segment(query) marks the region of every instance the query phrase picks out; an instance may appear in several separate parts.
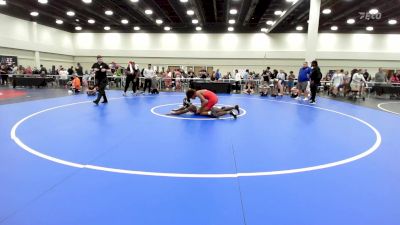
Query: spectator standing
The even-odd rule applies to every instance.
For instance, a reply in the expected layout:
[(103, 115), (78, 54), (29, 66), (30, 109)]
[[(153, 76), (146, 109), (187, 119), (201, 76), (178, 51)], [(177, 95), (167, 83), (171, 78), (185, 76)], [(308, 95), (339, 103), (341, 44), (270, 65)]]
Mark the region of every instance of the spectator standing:
[(3, 85), (8, 85), (8, 75), (7, 66), (3, 64), (0, 67), (1, 83)]
[(221, 72), (220, 72), (218, 68), (215, 75), (216, 80), (218, 80), (222, 78)]
[(300, 68), (298, 77), (298, 81), (297, 88), (299, 92), (298, 98), (297, 96), (296, 99), (300, 99), (300, 97), (303, 93), (304, 97), (304, 101), (307, 101), (308, 99), (307, 95), (308, 97), (307, 87), (309, 83), (310, 79), (309, 77), (311, 73), (311, 68), (309, 67), (307, 62), (304, 62), (302, 68)]
[(148, 68), (143, 70), (143, 75), (145, 79), (144, 88), (144, 92), (145, 94), (147, 87), (149, 91), (147, 92), (150, 93), (151, 91), (151, 89), (152, 79), (155, 74), (151, 64), (148, 64)]
[(77, 63), (77, 65), (75, 69), (77, 75), (79, 76), (83, 76), (83, 68), (80, 63)]
[(388, 81), (387, 77), (382, 68), (379, 68), (378, 72), (375, 75), (374, 82), (375, 80), (375, 85), (379, 86), (380, 85), (387, 83)]
[(127, 67), (125, 74), (126, 74), (126, 79), (124, 91), (123, 95), (126, 96), (126, 93), (128, 89), (131, 82), (132, 82), (132, 90), (134, 95), (137, 91), (136, 78), (137, 73), (140, 73), (134, 61), (129, 61)]
[(370, 81), (371, 79), (370, 75), (367, 70), (366, 68), (363, 74), (364, 78), (366, 81)]
[(240, 94), (241, 88), (241, 79), (242, 79), (241, 75), (237, 69), (235, 71), (235, 82), (236, 92), (239, 92)]
[(318, 63), (315, 59), (313, 62), (312, 60), (311, 68), (312, 70), (310, 76), (310, 85), (311, 95), (310, 104), (316, 104), (316, 95), (318, 86), (320, 86), (320, 82), (322, 77), (322, 74), (318, 65)]
[(331, 89), (333, 97), (336, 97), (339, 91), (339, 90), (343, 85), (343, 79), (344, 73), (343, 75), (343, 70), (339, 70), (341, 71), (339, 73), (338, 71), (333, 74), (331, 82)]
[(290, 71), (288, 78), (288, 82), (287, 85), (288, 89), (287, 92), (290, 92), (294, 86), (294, 83), (296, 76), (295, 76), (293, 71)]
[(68, 75), (72, 76), (74, 73), (73, 66), (72, 66), (66, 71), (68, 71)]
[(47, 69), (42, 65), (40, 65), (40, 68), (39, 73), (42, 77), (43, 76), (47, 75)]

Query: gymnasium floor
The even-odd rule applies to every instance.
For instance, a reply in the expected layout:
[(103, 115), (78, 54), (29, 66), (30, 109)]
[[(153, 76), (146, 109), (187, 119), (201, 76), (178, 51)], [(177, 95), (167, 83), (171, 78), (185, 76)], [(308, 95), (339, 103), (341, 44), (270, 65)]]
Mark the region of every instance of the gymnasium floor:
[(156, 97), (151, 95), (122, 97), (120, 91), (107, 91), (111, 102), (95, 107), (92, 102), (93, 98), (85, 95), (61, 96), (19, 102), (20, 95), (14, 98), (15, 103), (0, 101), (0, 225), (85, 225), (89, 224), (108, 225), (142, 224), (147, 225), (169, 224), (180, 225), (356, 225), (400, 225), (400, 170), (399, 131), (400, 120), (399, 101), (383, 105), (390, 113), (378, 109), (319, 97), (316, 107), (285, 97), (280, 99), (238, 95), (220, 95), (220, 105), (231, 105), (238, 104), (242, 107), (241, 116), (237, 120), (227, 117), (216, 120), (190, 115), (178, 117), (165, 117), (165, 113), (181, 104), (183, 93), (162, 93)]

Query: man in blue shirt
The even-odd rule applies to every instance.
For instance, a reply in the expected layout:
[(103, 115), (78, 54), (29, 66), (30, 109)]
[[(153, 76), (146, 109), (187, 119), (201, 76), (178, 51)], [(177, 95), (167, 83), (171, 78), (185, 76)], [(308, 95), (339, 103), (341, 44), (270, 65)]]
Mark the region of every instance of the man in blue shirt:
[(215, 75), (216, 75), (216, 80), (222, 79), (221, 78), (221, 74), (218, 68)]
[(303, 94), (304, 96), (304, 101), (308, 101), (308, 93), (307, 89), (309, 84), (310, 79), (309, 77), (311, 73), (311, 68), (309, 67), (307, 62), (304, 62), (302, 68), (300, 68), (298, 78), (298, 82), (297, 87), (299, 91), (299, 94), (297, 98), (296, 96), (296, 99), (300, 99), (300, 95)]

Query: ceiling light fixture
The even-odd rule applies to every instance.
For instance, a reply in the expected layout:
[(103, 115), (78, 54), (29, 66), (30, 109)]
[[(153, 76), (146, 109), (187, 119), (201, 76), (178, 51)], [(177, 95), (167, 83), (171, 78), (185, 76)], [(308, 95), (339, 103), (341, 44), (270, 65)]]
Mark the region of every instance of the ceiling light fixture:
[(390, 19), (388, 22), (388, 24), (393, 25), (397, 24), (397, 20), (394, 19)]
[(194, 11), (192, 10), (187, 10), (187, 15), (191, 15), (190, 16), (194, 15)]
[(135, 31), (139, 31), (141, 28), (139, 26), (135, 26), (134, 29)]
[(145, 9), (145, 14), (149, 15), (153, 14), (153, 11), (149, 9), (147, 9), (146, 11)]
[(331, 26), (330, 30), (331, 29), (333, 31), (337, 31), (338, 29), (338, 27), (336, 26)]
[(109, 10), (107, 10), (106, 9), (105, 14), (110, 16), (113, 15), (113, 11)]
[(104, 30), (109, 31), (111, 28), (109, 26), (105, 26), (104, 29)]
[(200, 26), (196, 27), (196, 31), (201, 31), (202, 29), (202, 27), (198, 27)]
[(74, 30), (81, 31), (82, 29), (82, 27), (78, 26), (74, 28), (76, 29)]
[(69, 11), (66, 13), (67, 15), (73, 17), (71, 16), (75, 16), (75, 12), (71, 11)]
[(165, 27), (164, 28), (165, 31), (170, 31), (171, 29), (171, 27), (167, 26)]
[(185, 3), (189, 2), (187, 1), (189, 0), (180, 0), (180, 2)]
[(159, 19), (156, 19), (156, 24), (160, 24), (159, 25), (163, 23), (163, 20)]
[(261, 28), (261, 32), (265, 32), (264, 33), (268, 32), (268, 29), (266, 28)]
[(369, 9), (369, 13), (373, 15), (375, 15), (379, 13), (379, 10), (375, 8), (370, 10)]
[(60, 25), (63, 24), (63, 21), (59, 19), (58, 20), (57, 18), (56, 23)]
[(89, 19), (88, 22), (90, 24), (94, 24), (95, 22), (95, 20), (91, 19)]
[(355, 23), (355, 19), (351, 18), (347, 20), (347, 23), (350, 24), (354, 24)]
[(284, 12), (280, 10), (278, 10), (274, 12), (275, 13), (273, 14), (278, 16), (282, 14)]
[(0, 0), (0, 5), (6, 5), (7, 4), (5, 0)]
[(123, 24), (128, 24), (130, 22), (126, 19), (122, 19), (121, 22)]
[(275, 24), (275, 22), (270, 20), (266, 22), (266, 24), (271, 26)]
[(231, 15), (235, 15), (239, 12), (235, 9), (232, 9), (229, 11)]
[(321, 12), (324, 14), (330, 14), (332, 12), (331, 9), (327, 9), (329, 8), (325, 9)]
[(48, 2), (48, 0), (38, 0), (39, 3), (43, 4), (47, 4)]
[(227, 22), (230, 24), (235, 24), (237, 22), (233, 19), (231, 19)]
[(134, 3), (140, 2), (139, 1), (139, 0), (129, 0)]
[(92, 3), (92, 0), (81, 0), (85, 3), (88, 4)]
[(31, 12), (30, 15), (35, 17), (39, 15), (39, 13), (35, 11), (33, 12)]
[(365, 28), (367, 29), (365, 30), (369, 31), (373, 31), (375, 29), (371, 26), (369, 26)]
[(297, 26), (296, 29), (298, 31), (302, 31), (303, 29), (303, 27), (301, 26)]
[(234, 28), (232, 27), (228, 27), (228, 31), (230, 32), (234, 31)]
[(200, 22), (196, 19), (193, 19), (192, 22), (194, 24), (198, 24)]

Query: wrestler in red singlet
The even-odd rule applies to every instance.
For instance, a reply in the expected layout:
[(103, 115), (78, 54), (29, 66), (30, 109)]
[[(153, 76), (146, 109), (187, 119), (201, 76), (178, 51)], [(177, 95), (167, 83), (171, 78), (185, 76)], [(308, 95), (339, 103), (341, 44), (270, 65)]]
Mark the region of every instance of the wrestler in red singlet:
[(208, 102), (204, 108), (207, 110), (210, 110), (217, 104), (218, 100), (218, 96), (214, 93), (212, 91), (206, 90), (202, 90), (202, 95), (203, 93), (204, 98), (208, 100)]

